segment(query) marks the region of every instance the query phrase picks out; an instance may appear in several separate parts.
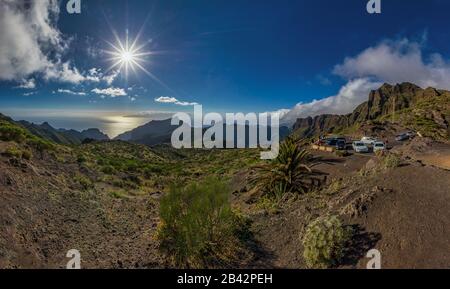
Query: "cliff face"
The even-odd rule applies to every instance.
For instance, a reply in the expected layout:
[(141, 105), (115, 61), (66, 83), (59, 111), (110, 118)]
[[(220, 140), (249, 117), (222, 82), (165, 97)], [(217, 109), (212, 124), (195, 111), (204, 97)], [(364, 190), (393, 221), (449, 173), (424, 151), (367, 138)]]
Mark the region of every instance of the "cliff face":
[[(408, 109), (416, 108), (418, 104), (429, 103), (437, 104), (438, 106), (425, 112), (416, 110), (413, 112), (437, 116), (430, 121), (436, 122), (439, 118), (442, 129), (448, 129), (448, 104), (447, 102), (450, 92), (439, 90), (432, 88), (423, 89), (411, 83), (403, 83), (394, 85), (385, 84), (378, 89), (373, 91), (369, 94), (368, 101), (361, 104), (350, 114), (344, 115), (320, 115), (313, 118), (311, 117), (298, 119), (294, 125), (293, 130), (301, 137), (309, 137), (336, 132), (358, 124), (362, 124), (367, 121), (379, 119), (396, 113), (404, 112)], [(441, 112), (439, 106), (444, 109)]]
[(330, 133), (343, 127), (348, 127), (350, 123), (349, 116), (347, 115), (320, 115), (318, 116), (298, 119), (294, 125), (293, 129), (295, 133), (301, 137), (306, 137)]

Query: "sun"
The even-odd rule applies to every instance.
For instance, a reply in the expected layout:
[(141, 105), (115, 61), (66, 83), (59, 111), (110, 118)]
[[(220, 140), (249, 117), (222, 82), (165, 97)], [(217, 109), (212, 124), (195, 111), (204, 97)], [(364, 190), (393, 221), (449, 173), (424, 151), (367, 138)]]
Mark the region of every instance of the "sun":
[(130, 44), (128, 31), (127, 29), (125, 39), (123, 42), (115, 33), (114, 35), (116, 39), (116, 44), (106, 42), (114, 49), (109, 51), (104, 51), (111, 57), (107, 60), (114, 62), (108, 70), (118, 69), (120, 71), (124, 71), (127, 78), (130, 68), (135, 72), (139, 69), (143, 71), (147, 74), (153, 77), (153, 75), (143, 66), (147, 61), (147, 57), (153, 53), (150, 51), (143, 51), (148, 42), (144, 44), (138, 44), (139, 37), (136, 37)]
[(131, 63), (133, 62), (135, 58), (135, 54), (131, 51), (124, 51), (123, 53), (122, 51), (121, 58), (122, 62)]
[(163, 87), (171, 91), (174, 91), (145, 67), (148, 67), (153, 55), (165, 54), (165, 51), (146, 50), (146, 47), (153, 41), (149, 38), (146, 42), (138, 43), (143, 30), (143, 26), (136, 37), (130, 43), (128, 28), (126, 31), (126, 37), (122, 40), (113, 28), (112, 30), (116, 43), (114, 44), (108, 41), (106, 41), (113, 50), (102, 50), (110, 56), (107, 60), (113, 63), (108, 69), (108, 71), (117, 70), (125, 75), (127, 81), (130, 68), (135, 74), (139, 71), (143, 72)]

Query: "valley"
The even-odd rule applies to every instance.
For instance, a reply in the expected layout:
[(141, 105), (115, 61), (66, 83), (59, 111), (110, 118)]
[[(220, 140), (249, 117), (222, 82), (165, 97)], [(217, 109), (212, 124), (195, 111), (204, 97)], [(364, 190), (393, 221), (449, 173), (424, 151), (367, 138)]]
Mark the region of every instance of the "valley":
[[(369, 101), (361, 105), (351, 114), (344, 116), (321, 116), (297, 120), (290, 137), (284, 138), (278, 159), (270, 161), (260, 160), (260, 149), (174, 149), (166, 140), (171, 129), (164, 121), (152, 122), (112, 140), (98, 130), (68, 134), (47, 124), (39, 125), (16, 121), (0, 114), (0, 268), (65, 268), (67, 251), (74, 248), (81, 252), (82, 268), (365, 268), (367, 263), (366, 252), (375, 248), (382, 253), (382, 268), (448, 268), (450, 261), (450, 175), (448, 160), (450, 150), (449, 133), (449, 92), (422, 88), (409, 84), (383, 86), (369, 95)], [(390, 150), (379, 154), (362, 154), (349, 151), (348, 155), (310, 150), (319, 135), (342, 134), (350, 140), (359, 140), (363, 136), (372, 136), (387, 141)], [(314, 259), (307, 253), (314, 249), (310, 234), (328, 228), (341, 252), (331, 259)], [(397, 134), (414, 129), (418, 136), (403, 142), (395, 141)], [(219, 216), (211, 225), (205, 216)]]

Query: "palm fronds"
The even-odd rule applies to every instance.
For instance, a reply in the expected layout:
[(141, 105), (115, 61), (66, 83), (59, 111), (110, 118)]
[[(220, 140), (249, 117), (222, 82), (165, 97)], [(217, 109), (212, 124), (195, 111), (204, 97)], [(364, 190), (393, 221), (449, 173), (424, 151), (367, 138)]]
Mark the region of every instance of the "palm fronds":
[(278, 157), (272, 161), (258, 166), (254, 168), (254, 174), (250, 176), (249, 180), (251, 185), (257, 190), (268, 196), (278, 200), (287, 193), (296, 193), (301, 194), (306, 192), (316, 185), (318, 181), (312, 169), (314, 161), (310, 154), (306, 150), (301, 148), (299, 141), (292, 137), (289, 137), (281, 144)]

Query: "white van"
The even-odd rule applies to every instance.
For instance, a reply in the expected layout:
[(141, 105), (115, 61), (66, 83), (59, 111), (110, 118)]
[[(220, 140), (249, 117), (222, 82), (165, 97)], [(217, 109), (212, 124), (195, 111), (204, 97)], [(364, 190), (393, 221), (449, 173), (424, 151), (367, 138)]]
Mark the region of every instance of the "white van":
[(383, 142), (378, 141), (374, 143), (373, 148), (374, 152), (378, 151), (382, 151), (386, 150), (386, 147), (384, 142)]

